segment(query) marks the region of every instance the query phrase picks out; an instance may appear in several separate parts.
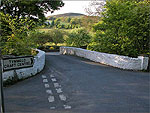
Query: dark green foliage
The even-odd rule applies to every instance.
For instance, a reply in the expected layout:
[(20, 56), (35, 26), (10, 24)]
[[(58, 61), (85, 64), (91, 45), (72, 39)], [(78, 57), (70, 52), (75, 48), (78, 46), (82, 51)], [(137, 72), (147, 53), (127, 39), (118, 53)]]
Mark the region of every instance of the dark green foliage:
[(52, 42), (56, 44), (56, 47), (58, 43), (63, 43), (64, 41), (64, 37), (63, 39), (64, 33), (64, 32), (58, 29), (53, 29), (49, 32), (50, 34), (50, 35), (52, 38)]
[(95, 50), (103, 52), (112, 53), (130, 56), (135, 57), (141, 54), (149, 54), (150, 35), (150, 3), (146, 1), (140, 2), (135, 2), (135, 0), (130, 1), (126, 0), (111, 0), (106, 2), (106, 10), (103, 14), (103, 20), (98, 23), (94, 26), (94, 30), (96, 33), (90, 44), (88, 48), (91, 50)]
[(44, 44), (48, 42), (51, 42), (52, 40), (52, 38), (50, 34), (51, 33), (45, 32), (33, 31), (29, 33), (29, 36), (34, 42), (37, 46), (42, 46)]
[(45, 19), (44, 13), (48, 12), (49, 11), (54, 12), (52, 11), (57, 10), (65, 4), (61, 1), (63, 0), (1, 0), (1, 4), (0, 8), (1, 10), (4, 14), (8, 14), (12, 16), (14, 19), (16, 15), (19, 18), (28, 17), (28, 18), (37, 20), (36, 18), (43, 20)]
[[(0, 15), (1, 17), (0, 22), (0, 26), (1, 26), (0, 30), (1, 34), (0, 41), (0, 47), (2, 50), (2, 54), (5, 55), (23, 55), (36, 55), (33, 53), (35, 53), (32, 48), (35, 48), (35, 42), (39, 44), (40, 43), (44, 43), (42, 39), (46, 37), (45, 34), (41, 36), (42, 37), (37, 40), (34, 40), (35, 37), (30, 37), (31, 33), (30, 35), (31, 30), (37, 25), (37, 21), (42, 23), (38, 23), (39, 24), (43, 23), (43, 22), (45, 19), (44, 13), (48, 12), (49, 11), (53, 12), (53, 11), (58, 9), (64, 5), (62, 1), (62, 0), (53, 1), (51, 0), (1, 0), (0, 10), (1, 8)], [(31, 35), (37, 36), (37, 34), (35, 33)], [(44, 41), (48, 41), (46, 40), (44, 40)]]
[(66, 38), (66, 42), (68, 46), (73, 46), (77, 47), (86, 46), (88, 45), (91, 37), (87, 31), (86, 29), (82, 28), (78, 29), (75, 29), (71, 31), (72, 32), (68, 34), (68, 38)]

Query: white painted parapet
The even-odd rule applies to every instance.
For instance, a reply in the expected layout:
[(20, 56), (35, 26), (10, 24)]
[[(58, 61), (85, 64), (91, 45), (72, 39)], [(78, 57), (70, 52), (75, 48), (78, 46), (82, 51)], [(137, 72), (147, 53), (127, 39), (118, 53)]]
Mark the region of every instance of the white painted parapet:
[(12, 79), (16, 73), (16, 75), (17, 75), (19, 79), (23, 79), (34, 75), (38, 73), (43, 70), (43, 69), (45, 65), (45, 52), (37, 49), (37, 50), (39, 53), (35, 56), (34, 57), (34, 63), (33, 67), (28, 68), (18, 69), (17, 69), (15, 74), (14, 70), (5, 72), (3, 74), (3, 81), (5, 81), (9, 79)]
[(79, 48), (71, 47), (60, 47), (60, 54), (76, 55), (77, 56), (89, 59), (93, 61), (108, 65), (119, 68), (131, 70), (146, 70), (148, 66), (148, 59), (150, 58), (146, 57), (140, 56), (138, 58), (134, 58), (126, 56), (124, 56), (113, 54), (104, 53), (93, 51), (83, 49)]

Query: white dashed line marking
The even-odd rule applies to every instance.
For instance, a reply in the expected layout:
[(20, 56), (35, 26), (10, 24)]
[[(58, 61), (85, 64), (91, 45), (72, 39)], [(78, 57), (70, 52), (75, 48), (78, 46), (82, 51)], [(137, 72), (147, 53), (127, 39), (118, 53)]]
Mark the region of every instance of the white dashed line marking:
[(60, 96), (59, 94), (60, 100), (65, 101), (66, 101), (66, 95), (65, 97), (62, 93)]
[(50, 79), (54, 82), (58, 81), (54, 78)]
[(50, 107), (50, 109), (55, 109), (55, 107)]
[(53, 73), (52, 75), (51, 73), (50, 77), (54, 77)]
[(67, 105), (64, 105), (64, 108), (67, 109), (71, 109), (71, 106)]
[(60, 87), (62, 86), (58, 84), (60, 83), (54, 83), (54, 87), (57, 88), (55, 87)]
[(45, 88), (49, 88), (49, 84), (44, 84), (45, 86)]
[(42, 75), (43, 80), (45, 78), (47, 77), (44, 75)]
[(48, 100), (50, 103), (53, 102), (54, 102), (54, 96), (50, 96), (49, 95)]
[(62, 93), (63, 92), (61, 88), (57, 88), (59, 89), (56, 89), (57, 93)]
[(45, 82), (49, 82), (48, 81), (47, 79), (43, 79), (44, 84)]
[(52, 91), (50, 90), (46, 90), (46, 93), (51, 94), (52, 94)]

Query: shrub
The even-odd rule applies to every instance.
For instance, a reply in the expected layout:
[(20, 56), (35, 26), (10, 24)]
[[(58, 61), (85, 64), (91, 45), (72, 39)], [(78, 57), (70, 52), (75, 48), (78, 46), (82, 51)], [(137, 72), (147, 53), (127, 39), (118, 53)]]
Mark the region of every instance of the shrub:
[(12, 18), (10, 15), (6, 14), (0, 13), (1, 19), (0, 24), (1, 28), (0, 30), (2, 34), (0, 38), (0, 47), (2, 50), (2, 54), (5, 55), (23, 55), (31, 55), (32, 53), (31, 51), (34, 46), (34, 42), (28, 37), (28, 33), (33, 26), (34, 26), (34, 22), (30, 20), (27, 18), (22, 18), (18, 19), (18, 17)]
[(29, 34), (29, 36), (32, 40), (33, 38), (34, 43), (38, 46), (44, 46), (42, 45), (48, 42), (51, 42), (52, 40), (52, 38), (49, 32), (45, 32), (35, 31), (31, 31)]
[(66, 38), (66, 44), (69, 46), (73, 46), (77, 47), (86, 46), (88, 45), (91, 37), (88, 32), (87, 32), (85, 28), (78, 28), (80, 29), (75, 29), (71, 31), (68, 35), (68, 38)]
[(56, 47), (58, 43), (63, 43), (64, 41), (64, 37), (63, 39), (64, 35), (64, 32), (62, 30), (58, 29), (53, 29), (49, 31), (50, 37), (51, 35), (52, 41), (51, 42), (55, 43)]

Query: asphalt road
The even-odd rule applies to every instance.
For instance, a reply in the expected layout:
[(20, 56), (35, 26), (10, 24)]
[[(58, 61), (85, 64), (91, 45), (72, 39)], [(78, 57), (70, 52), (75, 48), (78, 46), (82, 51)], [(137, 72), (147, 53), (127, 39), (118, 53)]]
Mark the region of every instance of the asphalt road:
[(97, 63), (81, 58), (73, 56), (61, 55), (56, 54), (58, 53), (46, 53), (46, 65), (43, 71), (37, 75), (31, 78), (27, 79), (9, 87), (4, 88), (5, 102), (5, 107), (6, 113), (136, 113), (134, 112), (141, 113), (149, 113), (150, 107), (150, 77), (149, 73), (142, 72), (138, 72), (123, 70), (107, 66)]

